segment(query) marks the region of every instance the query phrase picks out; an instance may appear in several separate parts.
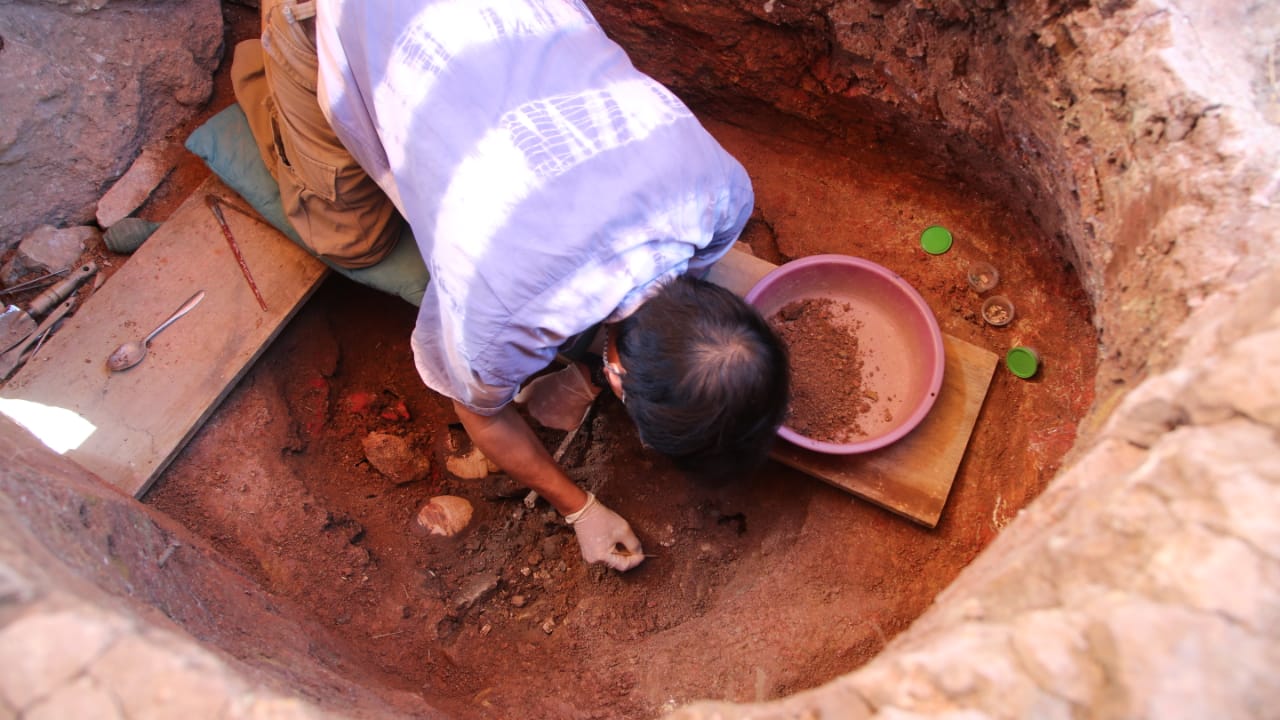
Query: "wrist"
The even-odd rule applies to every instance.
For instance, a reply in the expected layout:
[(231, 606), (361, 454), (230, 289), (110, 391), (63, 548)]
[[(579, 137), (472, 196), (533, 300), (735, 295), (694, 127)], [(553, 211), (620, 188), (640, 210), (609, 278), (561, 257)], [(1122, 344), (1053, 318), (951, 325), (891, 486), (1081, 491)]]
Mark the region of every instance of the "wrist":
[(586, 492), (587, 498), (584, 504), (578, 510), (564, 515), (565, 520), (568, 524), (572, 525), (580, 521), (593, 506), (597, 504), (596, 496), (590, 492)]

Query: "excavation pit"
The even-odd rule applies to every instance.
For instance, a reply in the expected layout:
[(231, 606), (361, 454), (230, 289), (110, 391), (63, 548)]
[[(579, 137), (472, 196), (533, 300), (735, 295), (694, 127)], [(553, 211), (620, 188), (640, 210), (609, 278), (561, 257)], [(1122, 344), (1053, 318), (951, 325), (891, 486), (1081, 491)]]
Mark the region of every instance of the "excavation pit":
[[(1108, 28), (1177, 35), (1137, 6), (985, 10), (982, 3), (839, 3), (820, 11), (771, 3), (750, 6), (592, 3), (602, 22), (646, 69), (686, 98), (713, 133), (750, 171), (758, 205), (742, 241), (770, 263), (831, 251), (869, 258), (898, 272), (927, 299), (944, 333), (999, 354), (1023, 344), (1049, 360), (1027, 381), (998, 366), (939, 525), (932, 531), (778, 464), (739, 486), (709, 487), (689, 480), (639, 445), (618, 402), (604, 398), (564, 457), (572, 475), (631, 521), (653, 558), (625, 576), (582, 565), (570, 529), (497, 477), (466, 481), (447, 472), (447, 460), (468, 448), (446, 402), (420, 386), (407, 345), (413, 307), (337, 277), (329, 278), (191, 441), (140, 505), (110, 493), (6, 426), (3, 438), (15, 462), (0, 478), (10, 530), (35, 562), (13, 566), (150, 627), (186, 633), (261, 692), (298, 696), (336, 715), (486, 717), (652, 717), (699, 700), (781, 703), (750, 709), (756, 717), (782, 717), (833, 708), (858, 718), (874, 708), (976, 708), (1025, 715), (1049, 702), (1140, 716), (1170, 696), (1141, 672), (1177, 655), (1144, 638), (1202, 636), (1203, 624), (1231, 618), (1235, 676), (1264, 688), (1262, 652), (1248, 631), (1265, 611), (1207, 592), (1215, 571), (1253, 567), (1189, 527), (1230, 527), (1241, 537), (1266, 533), (1266, 523), (1214, 519), (1225, 503), (1177, 501), (1232, 489), (1264, 508), (1266, 494), (1246, 495), (1249, 465), (1198, 462), (1219, 447), (1236, 458), (1276, 457), (1266, 409), (1232, 393), (1229, 370), (1259, 355), (1231, 350), (1268, 329), (1270, 260), (1256, 247), (1233, 248), (1231, 259), (1197, 228), (1224, 216), (1241, 228), (1275, 228), (1273, 215), (1239, 215), (1167, 180), (1172, 170), (1218, 152), (1224, 114), (1247, 126), (1245, 109), (1204, 102), (1178, 84), (1143, 86), (1142, 64), (1103, 38)], [(432, 462), (427, 478), (398, 485), (369, 465), (363, 442), (373, 432), (401, 436)], [(451, 539), (414, 533), (415, 514), (430, 496), (466, 496), (476, 510), (469, 528)], [(987, 325), (965, 271), (974, 261), (1000, 257), (1000, 288), (1018, 307), (1009, 326)], [(1274, 197), (1264, 170), (1241, 159), (1229, 181), (1210, 173), (1222, 198)], [(935, 223), (954, 233), (947, 253), (925, 253), (919, 233)], [(683, 717), (733, 716), (748, 709), (716, 705), (676, 712)], [(1083, 57), (1095, 57), (1122, 81), (1118, 92)], [(0, 600), (29, 597), (7, 579)], [(1147, 566), (1160, 551), (1185, 562)], [(1167, 607), (1212, 611), (1169, 618)], [(1089, 681), (1098, 668), (1122, 687)], [(1142, 107), (1173, 108), (1157, 122)], [(1213, 663), (1192, 666), (1213, 680)]]
[[(971, 260), (996, 254), (1009, 255), (1005, 276), (1028, 290), (1017, 332), (1055, 356), (1054, 372), (1031, 384), (997, 371), (940, 524), (933, 531), (775, 463), (741, 486), (703, 487), (642, 448), (618, 400), (605, 396), (562, 460), (571, 475), (632, 523), (652, 559), (625, 576), (583, 565), (573, 533), (544, 502), (527, 510), (521, 493), (496, 478), (466, 481), (447, 472), (448, 459), (470, 450), (447, 403), (421, 386), (408, 345), (416, 308), (337, 277), (326, 283), (155, 485), (145, 502), (199, 534), (273, 596), (288, 599), (298, 614), (319, 624), (364, 686), (415, 693), (453, 718), (519, 711), (526, 717), (562, 717), (569, 706), (604, 717), (649, 717), (702, 697), (740, 701), (784, 696), (829, 681), (869, 660), (915, 618), (1015, 513), (1047, 486), (1075, 438), (1075, 427), (1092, 400), (1096, 341), (1085, 296), (1068, 263), (1024, 216), (998, 199), (927, 176), (895, 152), (847, 147), (811, 123), (751, 108), (703, 116), (704, 124), (749, 169), (757, 194), (757, 211), (743, 238), (757, 255), (777, 262), (828, 251), (872, 259), (902, 275), (932, 307), (944, 332), (1002, 355), (1010, 335), (984, 325), (964, 272)], [(432, 473), (422, 481), (397, 486), (368, 463), (361, 442), (373, 432), (397, 434), (431, 459)], [(466, 497), (476, 510), (470, 528), (456, 538), (424, 537), (413, 531), (417, 511), (430, 497), (443, 494)], [(921, 229), (937, 221), (949, 225), (957, 238), (946, 256), (927, 255), (916, 242)], [(403, 402), (412, 419), (382, 415), (388, 404)], [(1008, 238), (1017, 237), (1035, 251), (1008, 253)], [(564, 433), (545, 433), (546, 448), (555, 452)]]

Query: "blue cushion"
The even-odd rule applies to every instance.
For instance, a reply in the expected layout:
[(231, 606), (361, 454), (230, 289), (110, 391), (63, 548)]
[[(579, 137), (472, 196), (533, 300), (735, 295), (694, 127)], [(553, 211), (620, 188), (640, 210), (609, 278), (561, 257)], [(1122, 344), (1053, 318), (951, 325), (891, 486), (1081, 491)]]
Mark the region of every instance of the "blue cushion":
[[(278, 186), (263, 163), (246, 118), (240, 106), (234, 103), (209, 119), (188, 137), (185, 147), (203, 160), (213, 173), (237, 193), (272, 225), (309, 252), (287, 219), (282, 207)], [(330, 262), (325, 263), (335, 271), (355, 281), (393, 295), (398, 295), (415, 306), (420, 305), (429, 277), (411, 230), (406, 225), (395, 248), (380, 262), (370, 267), (358, 269), (342, 268)]]

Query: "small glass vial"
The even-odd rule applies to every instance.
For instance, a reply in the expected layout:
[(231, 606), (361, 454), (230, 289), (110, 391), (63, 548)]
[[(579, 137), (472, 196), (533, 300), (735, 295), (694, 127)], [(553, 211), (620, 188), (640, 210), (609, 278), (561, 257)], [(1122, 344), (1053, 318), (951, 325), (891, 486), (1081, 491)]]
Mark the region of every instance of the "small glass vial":
[(997, 270), (990, 264), (985, 262), (975, 262), (968, 267), (967, 274), (967, 279), (970, 286), (978, 293), (984, 293), (991, 290), (997, 285), (999, 278)]

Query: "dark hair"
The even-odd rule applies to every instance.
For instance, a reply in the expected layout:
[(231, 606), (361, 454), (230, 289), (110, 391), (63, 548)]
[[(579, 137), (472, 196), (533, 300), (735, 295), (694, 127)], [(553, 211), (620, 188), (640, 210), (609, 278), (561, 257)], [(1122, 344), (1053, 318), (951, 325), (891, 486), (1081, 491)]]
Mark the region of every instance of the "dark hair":
[(625, 406), (646, 445), (671, 457), (679, 467), (717, 481), (754, 470), (765, 460), (786, 411), (789, 395), (789, 372), (785, 347), (758, 311), (727, 289), (687, 275), (669, 282), (617, 327), (615, 340), (624, 375)]

